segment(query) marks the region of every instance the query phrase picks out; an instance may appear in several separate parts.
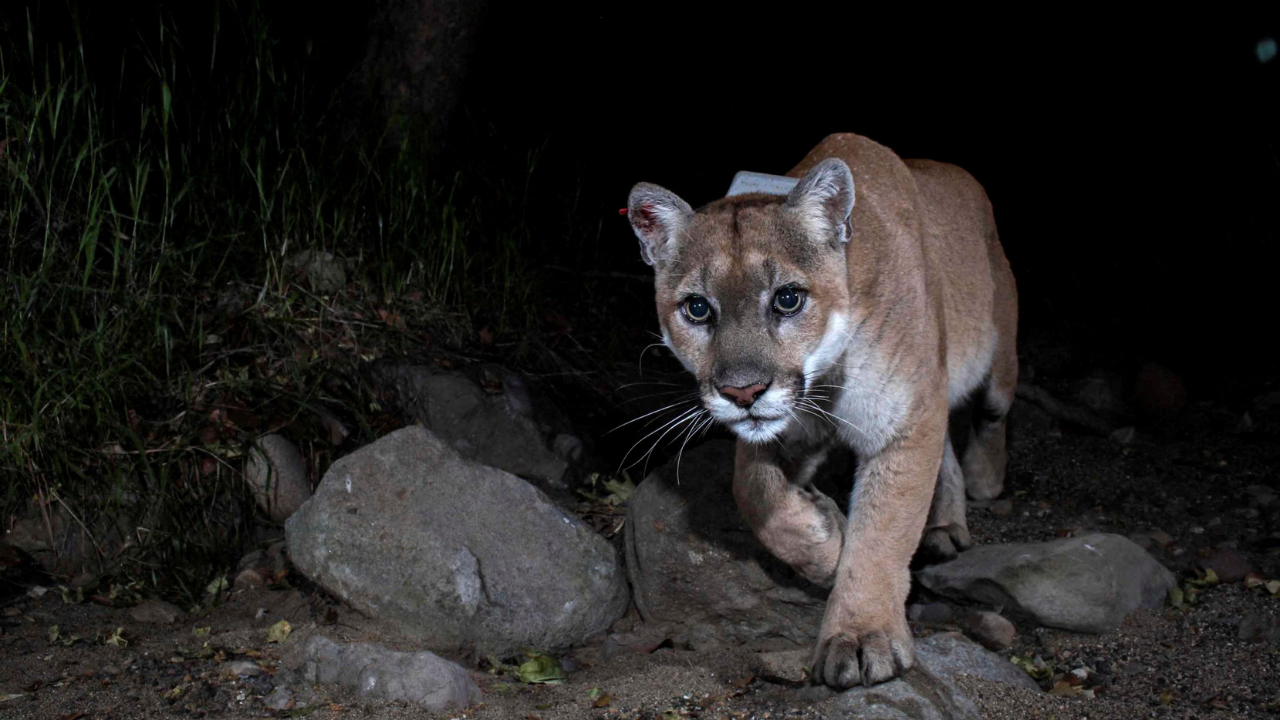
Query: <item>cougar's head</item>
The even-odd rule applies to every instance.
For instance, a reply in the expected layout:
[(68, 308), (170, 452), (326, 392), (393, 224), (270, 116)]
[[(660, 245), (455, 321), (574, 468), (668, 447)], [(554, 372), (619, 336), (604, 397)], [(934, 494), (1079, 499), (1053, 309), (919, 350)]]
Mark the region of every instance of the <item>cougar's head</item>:
[(838, 159), (828, 159), (815, 166), (786, 197), (753, 195), (724, 198), (695, 211), (684, 200), (658, 186), (641, 182), (631, 190), (627, 215), (641, 243), (642, 258), (655, 268), (656, 304), (665, 343), (698, 380), (701, 401), (712, 416), (748, 442), (763, 443), (776, 439), (803, 410), (815, 382), (841, 357), (846, 346), (849, 297), (844, 248), (851, 235), (850, 216), (854, 199), (853, 178), (847, 166)]

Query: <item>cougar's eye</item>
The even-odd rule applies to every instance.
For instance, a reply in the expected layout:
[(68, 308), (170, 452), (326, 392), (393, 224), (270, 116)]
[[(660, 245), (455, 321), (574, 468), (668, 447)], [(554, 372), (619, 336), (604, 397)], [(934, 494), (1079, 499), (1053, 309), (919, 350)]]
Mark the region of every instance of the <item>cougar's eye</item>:
[(775, 311), (783, 315), (789, 316), (797, 313), (803, 308), (805, 299), (805, 292), (794, 287), (788, 286), (781, 289), (776, 292), (773, 300), (773, 307)]
[(712, 310), (709, 302), (705, 297), (694, 295), (686, 299), (682, 305), (683, 311), (687, 319), (696, 324), (700, 324), (708, 322), (712, 315)]

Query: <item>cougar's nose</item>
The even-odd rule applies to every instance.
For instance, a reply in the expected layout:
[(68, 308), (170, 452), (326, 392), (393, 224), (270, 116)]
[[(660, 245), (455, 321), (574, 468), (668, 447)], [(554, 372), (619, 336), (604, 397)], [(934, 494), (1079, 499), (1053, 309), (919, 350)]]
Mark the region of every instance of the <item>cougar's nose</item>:
[(718, 389), (722, 396), (743, 408), (751, 406), (762, 393), (767, 389), (767, 385), (761, 383), (757, 383), (746, 387), (723, 386)]

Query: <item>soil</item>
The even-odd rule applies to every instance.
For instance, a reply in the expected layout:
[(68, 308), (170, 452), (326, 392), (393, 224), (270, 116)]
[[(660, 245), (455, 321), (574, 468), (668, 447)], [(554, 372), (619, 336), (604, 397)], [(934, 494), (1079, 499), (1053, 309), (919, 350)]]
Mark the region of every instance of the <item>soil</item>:
[[(960, 683), (988, 718), (1239, 718), (1280, 716), (1280, 630), (1260, 639), (1241, 639), (1241, 626), (1275, 628), (1280, 621), (1280, 600), (1256, 581), (1280, 578), (1280, 504), (1275, 499), (1280, 452), (1274, 427), (1254, 416), (1250, 433), (1240, 432), (1241, 408), (1200, 402), (1171, 420), (1140, 426), (1130, 441), (1073, 432), (1027, 406), (1015, 414), (1007, 488), (1000, 501), (980, 503), (971, 510), (970, 526), (977, 544), (1036, 541), (1096, 530), (1135, 536), (1186, 583), (1182, 606), (1135, 613), (1117, 631), (1096, 637), (1021, 625), (1014, 646), (1001, 654), (1040, 661), (1045, 669), (1040, 694), (967, 677)], [(832, 693), (822, 688), (771, 683), (754, 676), (753, 653), (742, 648), (700, 652), (663, 645), (650, 653), (619, 654), (604, 660), (596, 645), (561, 658), (569, 674), (563, 685), (527, 685), (481, 670), (473, 658), (453, 658), (470, 667), (485, 696), (481, 706), (433, 714), (402, 702), (364, 701), (339, 688), (320, 688), (320, 701), (306, 709), (271, 711), (261, 701), (273, 688), (285, 647), (316, 631), (338, 640), (364, 640), (412, 650), (395, 632), (342, 606), (295, 574), (274, 586), (231, 592), (223, 604), (162, 626), (135, 623), (126, 609), (64, 600), (57, 588), (33, 598), (32, 577), (18, 578), (11, 567), (0, 614), (0, 717), (13, 718), (287, 717), (456, 718), (812, 718), (833, 716)], [(1214, 584), (1195, 569), (1223, 548), (1247, 579)], [(226, 672), (238, 660), (252, 660), (265, 674), (239, 678)], [(267, 630), (282, 619), (295, 630), (283, 644), (267, 642)], [(916, 626), (918, 636), (949, 628)], [(1066, 682), (1074, 669), (1087, 680)], [(119, 627), (122, 643), (106, 643)]]

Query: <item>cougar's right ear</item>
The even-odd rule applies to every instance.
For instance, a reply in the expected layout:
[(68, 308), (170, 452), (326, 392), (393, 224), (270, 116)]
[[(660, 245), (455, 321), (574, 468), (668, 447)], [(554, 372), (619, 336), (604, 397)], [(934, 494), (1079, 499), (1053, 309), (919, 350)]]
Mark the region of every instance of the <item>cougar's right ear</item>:
[(692, 218), (693, 211), (688, 203), (664, 188), (648, 183), (639, 183), (632, 188), (628, 202), (628, 218), (635, 233), (640, 241), (642, 258), (650, 266), (656, 265), (668, 257), (678, 235)]

